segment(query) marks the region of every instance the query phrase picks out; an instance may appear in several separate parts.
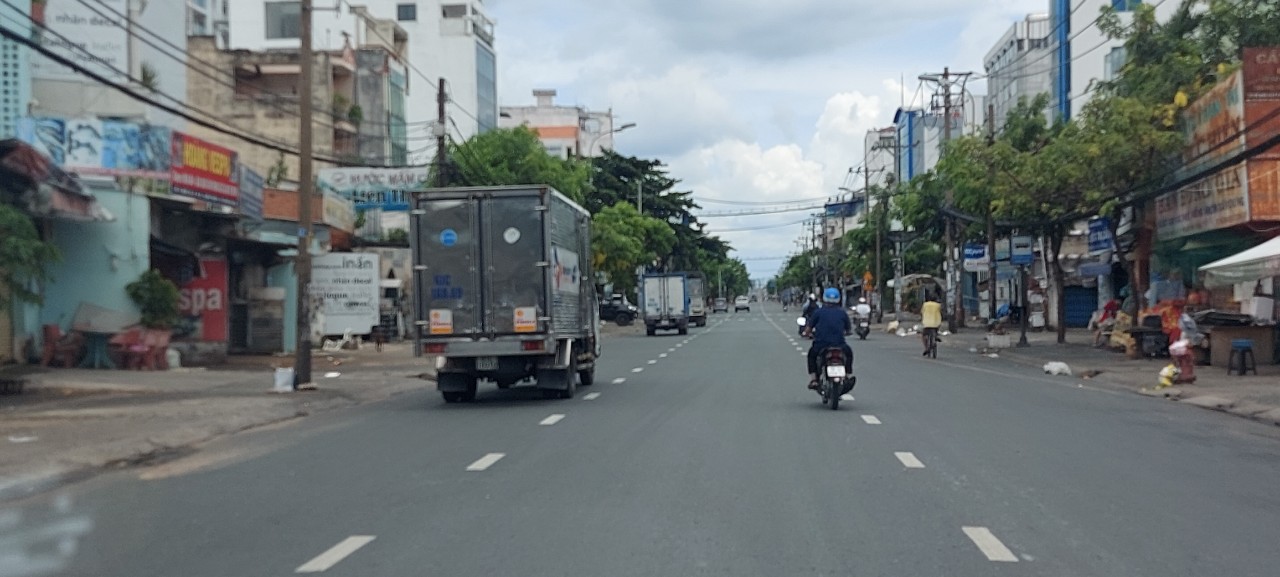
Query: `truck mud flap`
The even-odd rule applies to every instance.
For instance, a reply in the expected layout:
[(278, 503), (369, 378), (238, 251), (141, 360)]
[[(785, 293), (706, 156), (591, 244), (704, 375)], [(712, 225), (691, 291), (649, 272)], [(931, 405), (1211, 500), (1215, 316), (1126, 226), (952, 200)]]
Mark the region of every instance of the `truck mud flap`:
[(437, 374), (437, 390), (441, 392), (467, 392), (475, 378), (466, 373), (456, 372), (441, 372)]

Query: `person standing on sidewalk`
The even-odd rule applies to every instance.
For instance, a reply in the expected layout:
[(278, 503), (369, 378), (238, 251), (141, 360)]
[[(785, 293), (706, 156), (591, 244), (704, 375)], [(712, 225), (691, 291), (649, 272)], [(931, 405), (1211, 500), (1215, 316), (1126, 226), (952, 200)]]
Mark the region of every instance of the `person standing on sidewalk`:
[(929, 334), (932, 333), (936, 343), (937, 338), (937, 334), (942, 324), (942, 307), (937, 298), (933, 293), (929, 293), (921, 308), (921, 313), (922, 317), (921, 324), (923, 329), (921, 333), (921, 338), (924, 349), (922, 356), (927, 356), (929, 353)]

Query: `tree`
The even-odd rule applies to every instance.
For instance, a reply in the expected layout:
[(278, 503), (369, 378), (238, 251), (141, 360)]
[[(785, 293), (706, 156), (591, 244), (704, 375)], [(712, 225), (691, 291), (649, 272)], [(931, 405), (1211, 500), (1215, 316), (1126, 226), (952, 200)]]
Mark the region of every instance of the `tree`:
[(38, 303), (42, 302), (42, 296), (32, 285), (50, 280), (46, 267), (47, 263), (57, 261), (60, 257), (56, 247), (41, 240), (36, 228), (28, 216), (11, 205), (0, 203), (0, 285), (6, 290), (0, 291), (0, 307), (8, 308), (14, 300)]
[(675, 235), (665, 223), (640, 214), (631, 204), (621, 203), (603, 208), (593, 218), (592, 242), (596, 269), (605, 273), (614, 286), (614, 292), (628, 293), (634, 289), (636, 280), (635, 269), (648, 264), (669, 251), (675, 240)]
[(554, 156), (547, 152), (532, 129), (522, 126), (516, 128), (491, 130), (477, 135), (462, 143), (450, 143), (450, 180), (453, 184), (466, 186), (549, 185), (580, 204), (584, 203), (588, 186), (589, 167), (586, 163)]

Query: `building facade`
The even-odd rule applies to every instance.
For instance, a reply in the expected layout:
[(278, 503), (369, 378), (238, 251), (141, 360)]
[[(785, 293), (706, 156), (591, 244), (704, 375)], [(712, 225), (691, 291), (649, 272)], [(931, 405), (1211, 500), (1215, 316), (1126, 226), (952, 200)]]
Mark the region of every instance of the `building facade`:
[(997, 128), (1003, 123), (1009, 112), (1023, 99), (1029, 101), (1042, 94), (1048, 95), (1052, 93), (1054, 77), (1051, 73), (1053, 54), (1050, 44), (1050, 17), (1046, 14), (1030, 14), (1023, 20), (1012, 25), (987, 54), (984, 60), (984, 67), (987, 78), (987, 102), (992, 107)]
[(571, 106), (556, 104), (554, 100), (557, 94), (556, 90), (541, 89), (532, 91), (536, 103), (532, 106), (504, 106), (500, 107), (499, 126), (508, 128), (525, 125), (536, 131), (540, 140), (549, 153), (562, 158), (577, 157), (595, 157), (613, 148), (615, 131), (612, 111), (593, 111), (581, 106)]
[[(346, 43), (359, 47), (377, 42), (392, 43), (390, 31), (385, 24), (365, 25), (367, 21), (390, 21), (407, 35), (404, 58), (406, 64), (404, 117), (409, 140), (414, 141), (429, 139), (436, 120), (436, 103), (438, 80), (445, 77), (450, 101), (451, 133), (461, 140), (497, 126), (496, 53), (494, 47), (494, 22), (485, 14), (481, 0), (418, 0), (366, 0), (359, 5), (339, 4), (336, 9), (317, 9), (313, 15), (313, 45), (317, 50), (340, 51)], [(298, 48), (299, 3), (295, 1), (242, 0), (231, 4), (228, 11), (229, 33), (227, 48), (260, 51)], [(409, 159), (415, 163), (431, 157), (430, 150), (421, 150)]]

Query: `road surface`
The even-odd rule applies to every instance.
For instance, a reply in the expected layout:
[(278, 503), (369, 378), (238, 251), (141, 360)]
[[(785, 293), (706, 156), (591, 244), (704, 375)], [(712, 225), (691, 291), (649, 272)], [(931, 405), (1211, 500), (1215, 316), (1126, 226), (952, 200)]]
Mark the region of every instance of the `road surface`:
[(0, 516), (0, 575), (176, 576), (207, 577), (321, 574), (328, 576), (887, 576), (1272, 576), (1280, 574), (1280, 437), (1274, 428), (1199, 409), (1087, 386), (1082, 381), (958, 357), (945, 347), (937, 360), (920, 359), (917, 341), (879, 333), (854, 344), (859, 385), (835, 413), (819, 405), (817, 395), (804, 389), (803, 342), (795, 341), (793, 315), (768, 304), (765, 310), (713, 315), (709, 326), (686, 335), (609, 337), (596, 383), (571, 400), (545, 400), (532, 388), (503, 391), (484, 385), (476, 404), (446, 405), (435, 392), (415, 392), (367, 406), (231, 437), (165, 463), (117, 471), (12, 504)]

